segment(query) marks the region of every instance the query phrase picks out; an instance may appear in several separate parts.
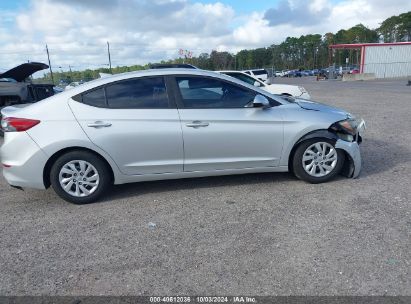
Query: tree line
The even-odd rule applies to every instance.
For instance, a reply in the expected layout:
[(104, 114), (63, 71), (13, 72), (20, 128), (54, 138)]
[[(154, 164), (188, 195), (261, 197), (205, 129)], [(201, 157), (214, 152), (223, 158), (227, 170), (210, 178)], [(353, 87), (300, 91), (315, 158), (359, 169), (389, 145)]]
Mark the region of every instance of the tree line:
[[(268, 47), (241, 50), (236, 54), (228, 52), (221, 52), (214, 50), (210, 53), (202, 53), (191, 58), (179, 58), (159, 63), (188, 63), (207, 70), (239, 70), (257, 68), (270, 68), (274, 70), (293, 69), (310, 69), (326, 67), (329, 63), (329, 45), (333, 44), (356, 43), (367, 43), (390, 42), (411, 41), (411, 11), (400, 15), (390, 17), (383, 21), (377, 29), (370, 29), (361, 23), (348, 29), (342, 29), (335, 33), (330, 32), (323, 35), (315, 34), (303, 35), (299, 37), (287, 37), (281, 44), (273, 44)], [(99, 77), (99, 72), (107, 73), (111, 71), (107, 68), (89, 69), (83, 71), (63, 72), (52, 73), (56, 84), (60, 79), (75, 80), (87, 80)], [(332, 62), (344, 66), (347, 58), (349, 59), (349, 64), (359, 64), (359, 50), (340, 50), (333, 53)], [(112, 73), (120, 73), (145, 69), (149, 68), (150, 64), (140, 65), (113, 67)], [(42, 80), (51, 80), (48, 72)]]

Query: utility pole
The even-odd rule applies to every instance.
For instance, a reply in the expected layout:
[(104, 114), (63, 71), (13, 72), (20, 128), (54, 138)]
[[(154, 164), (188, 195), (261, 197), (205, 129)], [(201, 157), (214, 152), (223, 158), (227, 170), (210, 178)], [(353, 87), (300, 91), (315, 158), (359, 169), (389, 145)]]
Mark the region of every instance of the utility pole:
[(107, 48), (108, 54), (109, 66), (110, 72), (112, 75), (112, 68), (111, 61), (110, 46), (108, 40), (107, 42)]
[(49, 52), (47, 44), (46, 45), (46, 49), (48, 60), (50, 73), (52, 82), (54, 85), (54, 79), (51, 65), (50, 60)]
[(70, 76), (70, 80), (73, 81), (73, 77), (72, 72), (71, 65), (69, 65)]

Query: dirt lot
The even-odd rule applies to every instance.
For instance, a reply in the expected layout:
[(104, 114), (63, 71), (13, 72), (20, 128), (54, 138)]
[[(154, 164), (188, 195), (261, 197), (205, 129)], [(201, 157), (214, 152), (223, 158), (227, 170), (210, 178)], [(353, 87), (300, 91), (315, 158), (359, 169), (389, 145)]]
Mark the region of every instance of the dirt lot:
[(411, 87), (405, 86), (405, 80), (359, 82), (315, 81), (311, 78), (298, 79), (275, 79), (283, 83), (303, 84), (316, 100), (344, 108), (366, 119), (368, 128), (362, 147), (364, 166), (360, 178), (356, 180), (341, 177), (327, 184), (313, 185), (301, 182), (289, 174), (263, 174), (141, 183), (115, 187), (104, 202), (83, 206), (75, 206), (60, 200), (53, 191), (17, 190), (8, 187), (2, 177), (0, 181), (0, 295), (239, 295), (411, 295)]

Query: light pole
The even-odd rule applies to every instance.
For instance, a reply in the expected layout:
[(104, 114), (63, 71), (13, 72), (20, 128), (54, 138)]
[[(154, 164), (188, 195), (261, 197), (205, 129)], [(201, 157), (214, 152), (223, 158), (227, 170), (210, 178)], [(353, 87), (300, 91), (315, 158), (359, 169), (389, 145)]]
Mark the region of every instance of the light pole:
[(51, 65), (50, 60), (49, 52), (47, 44), (46, 45), (46, 49), (48, 60), (50, 73), (52, 82), (54, 85), (54, 79)]
[(112, 68), (111, 61), (110, 46), (108, 40), (107, 42), (107, 50), (108, 54), (109, 66), (110, 72), (112, 75)]

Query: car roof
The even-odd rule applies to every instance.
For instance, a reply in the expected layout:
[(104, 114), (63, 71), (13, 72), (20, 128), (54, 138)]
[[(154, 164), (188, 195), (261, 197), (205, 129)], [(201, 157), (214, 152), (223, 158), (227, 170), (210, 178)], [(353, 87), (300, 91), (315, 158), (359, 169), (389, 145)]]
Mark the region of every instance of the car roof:
[(175, 68), (183, 68), (194, 69), (198, 69), (198, 68), (190, 64), (180, 63), (171, 63), (167, 64), (154, 64), (150, 65), (150, 69), (158, 69)]
[(151, 69), (135, 71), (116, 74), (111, 75), (103, 78), (100, 78), (87, 82), (81, 86), (82, 90), (88, 86), (93, 87), (100, 85), (102, 85), (116, 81), (123, 80), (131, 78), (149, 76), (158, 76), (186, 74), (195, 75), (213, 76), (217, 75), (221, 75), (221, 74), (211, 71), (202, 70), (198, 69), (184, 68), (164, 68), (162, 69)]

